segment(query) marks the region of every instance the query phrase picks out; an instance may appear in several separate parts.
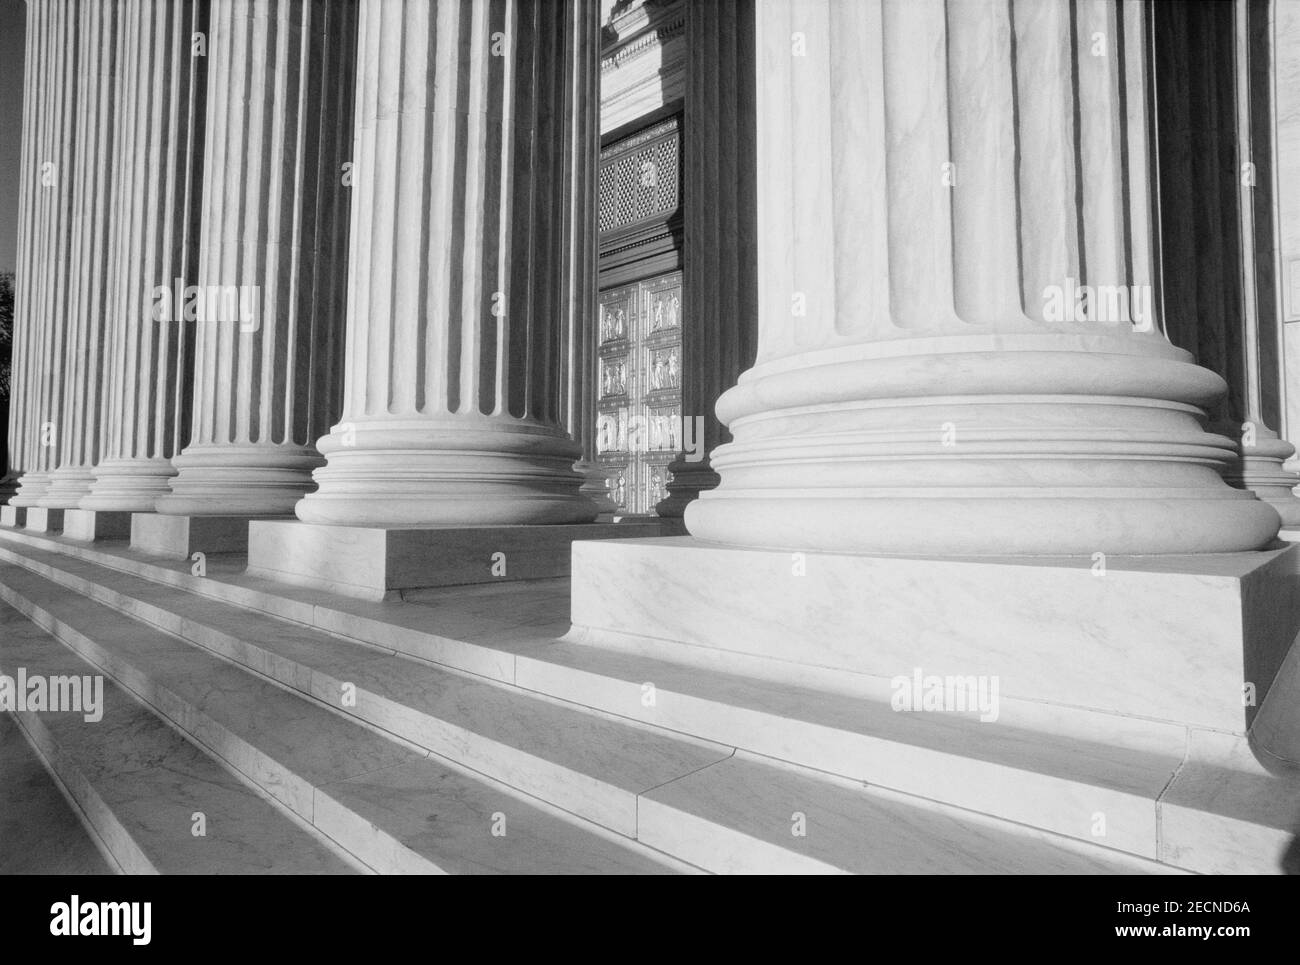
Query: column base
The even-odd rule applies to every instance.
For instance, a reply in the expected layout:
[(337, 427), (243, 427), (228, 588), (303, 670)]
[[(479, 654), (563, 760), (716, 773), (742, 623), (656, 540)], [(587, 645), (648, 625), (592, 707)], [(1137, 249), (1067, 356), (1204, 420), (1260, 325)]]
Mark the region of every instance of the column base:
[(89, 494), (79, 502), (78, 508), (105, 511), (130, 512), (152, 512), (157, 500), (170, 492), (168, 482), (176, 473), (170, 459), (115, 459), (102, 462), (93, 468), (94, 481)]
[(4, 504), (18, 493), (18, 473), (10, 472), (0, 479), (0, 504)]
[(78, 507), (81, 500), (89, 495), (94, 479), (93, 471), (88, 467), (61, 467), (50, 474), (48, 487), (38, 504), (49, 508), (74, 509)]
[(388, 528), (320, 525), (294, 521), (253, 521), (249, 527), (248, 574), (371, 600), (399, 599), (406, 592), (433, 587), (565, 577), (570, 574), (571, 546), (575, 540), (625, 539), (630, 533), (626, 525), (591, 523), (574, 525), (445, 527), (441, 528)]
[(25, 526), (27, 508), (8, 504), (0, 507), (0, 526), (15, 528), (21, 528)]
[(38, 506), (40, 499), (47, 493), (50, 482), (50, 472), (28, 472), (19, 477), (17, 493), (9, 501), (10, 505), (26, 507)]
[(318, 444), (328, 463), (312, 474), (319, 490), (304, 497), (294, 509), (299, 520), (316, 524), (393, 528), (586, 524), (597, 518), (597, 507), (579, 492), (585, 480), (573, 467), (581, 453), (576, 444), (556, 428), (499, 417), (459, 417), (343, 422)]
[(188, 516), (157, 513), (132, 513), (130, 523), (131, 548), (136, 551), (172, 559), (190, 559), (195, 552), (207, 554), (230, 553), (246, 553), (248, 548), (248, 532), (251, 517), (239, 515), (221, 516)]
[(1221, 476), (1238, 458), (1237, 443), (1203, 429), (1204, 410), (1224, 393), (1224, 381), (1158, 337), (1095, 334), (985, 333), (878, 341), (777, 358), (751, 368), (716, 404), (734, 439), (709, 454), (722, 482), (686, 507), (685, 520), (691, 535), (720, 544), (835, 553), (942, 556), (1199, 554), (1258, 550), (1272, 542), (1280, 526), (1279, 513), (1252, 493), (1229, 486)]
[[(1244, 734), (1300, 627), (1300, 547), (1209, 556), (1085, 559), (939, 559), (782, 552), (713, 546), (688, 538), (575, 543), (573, 554), (572, 623), (584, 641), (790, 685), (891, 700), (896, 680), (933, 675), (996, 680), (999, 695), (1038, 710), (1045, 730), (1076, 714), (1085, 733), (1099, 714), (1123, 717), (1129, 724), (1155, 720)], [(1253, 704), (1243, 704), (1244, 685), (1252, 684)]]
[(65, 538), (90, 542), (106, 539), (123, 539), (130, 536), (131, 526), (131, 514), (120, 512), (104, 512), (91, 510), (69, 509), (64, 511), (64, 520), (62, 534)]
[(1295, 454), (1295, 447), (1266, 429), (1260, 429), (1261, 436), (1253, 446), (1243, 446), (1240, 461), (1233, 471), (1225, 474), (1225, 479), (1233, 485), (1249, 490), (1277, 511), (1284, 527), (1300, 527), (1300, 498), (1295, 495), (1294, 488), (1300, 481), (1300, 476), (1284, 469), (1283, 464)]
[(62, 531), (64, 524), (64, 510), (33, 506), (28, 506), (26, 512), (25, 528), (29, 531), (48, 534)]
[(295, 504), (313, 489), (312, 471), (324, 465), (325, 460), (313, 449), (303, 447), (208, 445), (189, 447), (172, 461), (178, 472), (169, 482), (169, 493), (160, 497), (153, 508), (159, 513), (184, 516), (247, 517), (264, 516), (293, 516)]
[(667, 487), (669, 495), (655, 506), (656, 512), (663, 517), (682, 517), (687, 506), (699, 497), (701, 493), (716, 488), (720, 481), (719, 475), (713, 471), (707, 459), (693, 463), (682, 460), (675, 461), (668, 466), (671, 477)]
[(597, 519), (614, 514), (618, 510), (618, 506), (610, 497), (609, 478), (605, 469), (597, 463), (581, 461), (574, 465), (574, 470), (582, 474), (585, 480), (580, 489), (581, 495), (588, 499), (597, 508)]

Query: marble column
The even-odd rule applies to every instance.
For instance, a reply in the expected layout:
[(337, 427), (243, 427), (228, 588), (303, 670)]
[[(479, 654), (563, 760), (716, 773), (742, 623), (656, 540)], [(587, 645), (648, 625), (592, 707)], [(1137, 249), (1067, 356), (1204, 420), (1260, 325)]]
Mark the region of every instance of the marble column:
[[(1241, 455), (1224, 470), (1225, 479), (1271, 503), (1286, 524), (1300, 523), (1300, 501), (1290, 491), (1300, 478), (1281, 467), (1296, 451), (1274, 431), (1281, 418), (1279, 366), (1281, 311), (1274, 294), (1271, 133), (1265, 117), (1272, 80), (1266, 58), (1253, 51), (1247, 2), (1229, 4), (1155, 7), (1157, 107), (1160, 119), (1159, 134), (1162, 291), (1170, 340), (1194, 353), (1198, 362), (1225, 378), (1229, 391), (1212, 412), (1211, 429), (1238, 441)], [(1264, 90), (1264, 104), (1252, 103)]]
[(51, 474), (48, 492), (38, 501), (44, 507), (73, 509), (88, 492), (93, 478), (91, 468), (99, 459), (101, 364), (108, 321), (110, 205), (113, 187), (112, 147), (116, 123), (115, 69), (118, 44), (116, 29), (120, 9), (115, 0), (85, 0), (77, 5), (79, 61), (75, 83), (76, 93), (74, 166), (69, 170), (71, 201), (71, 227), (69, 268), (65, 280), (63, 323), (66, 350), (63, 357), (57, 469)]
[(596, 330), (598, 315), (598, 161), (600, 149), (599, 20), (588, 18), (576, 23), (568, 36), (566, 56), (572, 64), (563, 112), (571, 118), (566, 164), (572, 172), (565, 184), (566, 221), (570, 228), (558, 297), (566, 318), (564, 340), (565, 385), (561, 401), (564, 426), (581, 448), (581, 458), (574, 468), (585, 478), (580, 492), (595, 505), (599, 513), (613, 513), (617, 508), (609, 494), (609, 478), (597, 461), (597, 369), (598, 348)]
[(57, 467), (62, 419), (66, 324), (74, 167), (73, 140), (76, 103), (78, 27), (77, 5), (66, 0), (34, 0), (29, 6), (29, 27), (36, 30), (35, 151), (32, 168), (23, 173), (34, 196), (32, 229), (35, 243), (23, 285), (30, 314), (25, 323), (32, 345), (24, 378), (26, 433), (26, 471), (19, 480), (19, 492), (9, 501), (16, 506), (38, 506), (49, 490), (51, 475)]
[(197, 320), (192, 426), (189, 445), (173, 461), (179, 472), (156, 505), (157, 512), (182, 515), (292, 515), (295, 503), (312, 488), (311, 471), (324, 463), (313, 443), (338, 419), (342, 371), (347, 248), (349, 159), (356, 32), (356, 6), (315, 0), (216, 0), (211, 9), (205, 171), (198, 277), (200, 292), (237, 291), (239, 310)]
[[(1300, 500), (1293, 491), (1300, 477), (1282, 466), (1296, 455), (1296, 448), (1274, 430), (1282, 415), (1278, 382), (1281, 348), (1281, 307), (1275, 298), (1274, 257), (1275, 206), (1270, 181), (1275, 165), (1268, 109), (1273, 79), (1266, 51), (1254, 48), (1252, 6), (1249, 0), (1235, 0), (1233, 24), (1236, 138), (1237, 153), (1236, 182), (1242, 297), (1239, 331), (1244, 351), (1240, 461), (1224, 475), (1229, 481), (1254, 492), (1278, 511), (1288, 538), (1300, 538)], [(1261, 86), (1264, 91), (1263, 104), (1254, 103)], [(1254, 3), (1254, 10), (1268, 10)]]
[(0, 483), (0, 500), (7, 503), (17, 492), (19, 479), (30, 458), (28, 387), (34, 363), (33, 301), (31, 291), (36, 254), (35, 211), (38, 197), (37, 124), (38, 112), (36, 106), (42, 55), (40, 39), (42, 5), (28, 3), (26, 11), (22, 136), (19, 177), (19, 195), (14, 293), (14, 306), (10, 369), (10, 390), (7, 425), (7, 471)]
[(361, 4), (352, 208), (345, 380), (342, 419), (318, 445), (328, 464), (313, 474), (320, 487), (297, 504), (297, 517), (308, 522), (390, 527), (581, 522), (593, 519), (597, 510), (579, 491), (584, 478), (572, 468), (582, 453), (565, 430), (561, 401), (565, 382), (563, 336), (569, 315), (563, 272), (571, 234), (566, 197), (575, 174), (568, 155), (574, 118), (564, 110), (573, 81), (569, 37), (588, 30), (597, 10), (591, 0), (458, 3), (428, 0), (368, 0)]
[(717, 404), (735, 439), (712, 454), (721, 483), (686, 508), (687, 529), (701, 539), (739, 545), (861, 553), (961, 555), (1226, 552), (1259, 548), (1277, 535), (1279, 515), (1251, 493), (1227, 486), (1218, 472), (1236, 456), (1233, 441), (1204, 431), (1204, 411), (1224, 393), (1224, 380), (1197, 365), (1163, 335), (1155, 289), (1147, 68), (1149, 7), (1135, 2), (860, 2), (769, 0), (757, 6), (759, 346), (757, 362)]
[(684, 149), (685, 219), (683, 290), (684, 309), (682, 386), (683, 442), (693, 447), (681, 450), (670, 467), (669, 495), (655, 507), (660, 516), (680, 517), (691, 500), (719, 483), (708, 454), (731, 438), (713, 410), (717, 400), (754, 361), (757, 337), (756, 226), (754, 0), (722, 0), (712, 3), (686, 5), (687, 46)]
[(195, 47), (196, 35), (206, 33), (201, 0), (128, 0), (119, 4), (118, 65), (120, 83), (113, 153), (115, 177), (111, 214), (113, 227), (107, 346), (102, 365), (103, 396), (99, 415), (101, 458), (94, 468), (90, 493), (78, 502), (81, 509), (109, 511), (150, 511), (175, 471), (171, 462), (186, 438), (192, 358), (192, 326), (182, 321), (159, 320), (165, 306), (194, 281), (194, 255), (203, 150), (202, 125), (204, 54)]

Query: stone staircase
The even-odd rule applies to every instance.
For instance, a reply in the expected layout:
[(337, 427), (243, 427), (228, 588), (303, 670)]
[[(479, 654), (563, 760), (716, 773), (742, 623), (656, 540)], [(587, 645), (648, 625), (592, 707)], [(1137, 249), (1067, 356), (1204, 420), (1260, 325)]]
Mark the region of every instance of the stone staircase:
[(767, 873), (1161, 873), (1185, 871), (1276, 870), (1296, 823), (1274, 794), (1205, 798), (1177, 791), (1187, 759), (1186, 738), (1126, 747), (1025, 731), (954, 715), (899, 715), (885, 704), (768, 683), (562, 639), (569, 628), (566, 579), (418, 592), (401, 603), (371, 603), (246, 576), (239, 555), (210, 556), (201, 577), (189, 565), (135, 554), (124, 542), (87, 543), (5, 527), (0, 533), (0, 673), (106, 674), (104, 719), (89, 723), (77, 714), (26, 711), (12, 715), (115, 866), (130, 872)]

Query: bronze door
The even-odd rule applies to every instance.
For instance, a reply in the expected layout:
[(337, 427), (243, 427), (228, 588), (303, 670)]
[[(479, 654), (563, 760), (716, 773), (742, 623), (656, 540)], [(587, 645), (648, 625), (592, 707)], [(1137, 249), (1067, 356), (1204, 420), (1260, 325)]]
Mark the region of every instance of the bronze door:
[(611, 497), (625, 514), (649, 514), (667, 494), (668, 468), (680, 446), (681, 423), (682, 303), (680, 270), (605, 291), (600, 294), (597, 445), (598, 460), (609, 471)]

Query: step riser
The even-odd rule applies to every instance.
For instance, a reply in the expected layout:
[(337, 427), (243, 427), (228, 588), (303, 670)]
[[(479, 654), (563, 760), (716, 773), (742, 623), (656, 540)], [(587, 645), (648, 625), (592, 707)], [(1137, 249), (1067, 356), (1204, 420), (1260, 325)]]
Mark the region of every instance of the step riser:
[[(519, 656), (518, 685), (526, 690), (803, 766), (982, 813), (1147, 858), (1157, 857), (1157, 816), (1155, 802), (1150, 798), (967, 757), (821, 727), (658, 688), (653, 714), (642, 711), (640, 686)], [(355, 706), (341, 707), (343, 681), (210, 627), (206, 627), (96, 583), (1, 548), (1, 557), (103, 604), (227, 658), (339, 710), (626, 836), (636, 836), (637, 796), (544, 761), (519, 761), (519, 751), (448, 725), (358, 686)], [(1106, 814), (1106, 837), (1100, 842), (1091, 833), (1096, 813)]]

